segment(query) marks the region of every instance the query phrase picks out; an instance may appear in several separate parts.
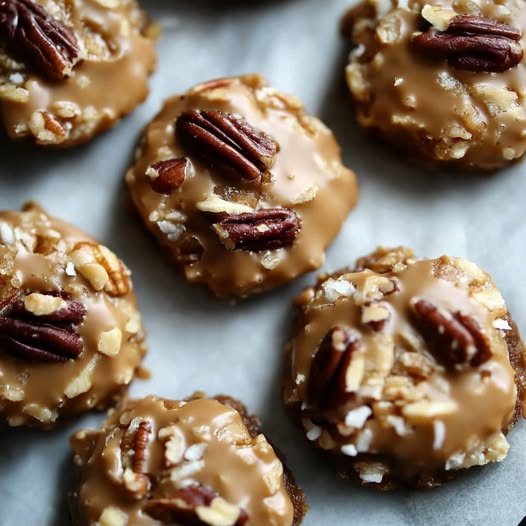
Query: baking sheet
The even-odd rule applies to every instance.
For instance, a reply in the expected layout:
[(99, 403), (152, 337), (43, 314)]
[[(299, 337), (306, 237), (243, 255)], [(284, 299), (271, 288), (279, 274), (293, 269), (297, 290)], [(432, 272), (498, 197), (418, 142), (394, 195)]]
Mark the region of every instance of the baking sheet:
[[(493, 177), (433, 175), (410, 166), (360, 131), (354, 123), (342, 73), (348, 47), (337, 33), (338, 18), (349, 5), (349, 0), (314, 0), (242, 2), (151, 0), (144, 5), (164, 29), (158, 46), (160, 58), (149, 99), (120, 125), (88, 145), (68, 151), (48, 151), (11, 143), (0, 137), (0, 207), (17, 209), (25, 200), (36, 199), (53, 214), (79, 226), (113, 248), (133, 270), (135, 288), (148, 332), (150, 351), (145, 363), (152, 371), (151, 381), (136, 381), (130, 391), (135, 397), (151, 393), (174, 398), (185, 397), (198, 388), (212, 394), (225, 392), (242, 399), (262, 417), (265, 431), (284, 452), (312, 507), (303, 525), (469, 525), (516, 526), (526, 513), (526, 427), (521, 422), (510, 435), (511, 453), (504, 463), (473, 470), (467, 475), (429, 493), (401, 492), (385, 494), (359, 488), (341, 480), (304, 440), (301, 434), (285, 417), (280, 403), (279, 382), (282, 349), (290, 320), (290, 299), (315, 277), (309, 275), (279, 290), (232, 306), (211, 299), (203, 289), (189, 286), (176, 276), (136, 218), (130, 212), (122, 179), (142, 126), (152, 117), (166, 97), (210, 78), (260, 71), (279, 89), (299, 95), (311, 112), (321, 117), (335, 132), (342, 145), (346, 164), (357, 172), (361, 185), (361, 200), (328, 252), (325, 269), (333, 270), (350, 263), (379, 244), (391, 245), (406, 244), (422, 256), (457, 255), (472, 259), (494, 276), (519, 326), (526, 332), (526, 311), (524, 307), (526, 238), (522, 196), (526, 194), (526, 168), (522, 163)], [(0, 526), (69, 525), (65, 496), (70, 482), (71, 462), (68, 436), (77, 429), (98, 425), (104, 415), (91, 414), (50, 433), (27, 430), (7, 430), (0, 436)]]

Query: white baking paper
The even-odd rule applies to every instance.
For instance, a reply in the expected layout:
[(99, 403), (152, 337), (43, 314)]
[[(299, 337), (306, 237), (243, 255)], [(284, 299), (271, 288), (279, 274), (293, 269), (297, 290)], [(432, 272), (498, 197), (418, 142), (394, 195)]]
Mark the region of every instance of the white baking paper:
[[(457, 255), (472, 259), (493, 275), (520, 327), (526, 331), (526, 294), (524, 197), (526, 193), (526, 173), (521, 163), (492, 177), (465, 176), (428, 173), (406, 164), (403, 159), (362, 132), (354, 123), (343, 74), (348, 44), (338, 35), (338, 19), (349, 4), (348, 0), (247, 1), (243, 2), (152, 0), (143, 3), (164, 30), (158, 46), (160, 58), (149, 99), (114, 129), (85, 146), (65, 151), (44, 150), (0, 139), (0, 207), (17, 208), (27, 199), (36, 199), (51, 213), (77, 225), (113, 248), (133, 270), (135, 288), (147, 329), (150, 350), (146, 362), (152, 373), (151, 381), (135, 381), (131, 391), (135, 397), (151, 393), (174, 398), (185, 397), (198, 388), (211, 394), (228, 393), (245, 401), (263, 420), (265, 431), (285, 454), (312, 507), (303, 525), (516, 526), (526, 513), (526, 426), (520, 423), (510, 435), (511, 451), (504, 463), (475, 470), (431, 493), (399, 492), (384, 494), (342, 481), (285, 416), (280, 399), (281, 356), (290, 321), (290, 299), (315, 277), (309, 275), (278, 290), (233, 306), (209, 298), (203, 289), (186, 285), (173, 271), (129, 208), (123, 176), (142, 126), (157, 112), (164, 98), (210, 78), (261, 71), (276, 87), (301, 97), (309, 111), (321, 117), (334, 131), (342, 145), (345, 163), (357, 172), (361, 185), (361, 200), (327, 254), (325, 269), (332, 270), (349, 264), (378, 245), (409, 245), (421, 256)], [(68, 439), (74, 430), (99, 424), (104, 415), (91, 414), (48, 433), (31, 430), (6, 430), (0, 438), (0, 526), (60, 526), (69, 524), (66, 500), (72, 465)]]

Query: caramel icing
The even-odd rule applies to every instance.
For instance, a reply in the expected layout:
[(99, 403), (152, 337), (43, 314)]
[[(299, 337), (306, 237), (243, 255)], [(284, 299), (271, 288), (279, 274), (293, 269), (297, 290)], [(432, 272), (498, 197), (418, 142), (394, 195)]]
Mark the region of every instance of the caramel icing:
[[(189, 401), (172, 401), (150, 396), (141, 400), (130, 401), (121, 411), (111, 413), (101, 430), (80, 431), (72, 437), (72, 445), (77, 454), (75, 459), (82, 469), (82, 480), (76, 496), (76, 507), (81, 517), (81, 524), (103, 524), (107, 526), (121, 524), (140, 526), (166, 524), (152, 517), (146, 512), (148, 503), (156, 499), (174, 499), (178, 489), (199, 485), (211, 490), (230, 505), (244, 510), (248, 516), (247, 526), (292, 526), (294, 510), (284, 483), (282, 465), (263, 435), (251, 436), (238, 412), (214, 399), (194, 398)], [(126, 490), (123, 462), (123, 445), (127, 427), (138, 421), (148, 421), (150, 433), (146, 444), (142, 472), (148, 476), (151, 489), (147, 495), (139, 497)], [(175, 436), (178, 446), (171, 449), (171, 465), (167, 467), (167, 440)], [(120, 518), (122, 522), (103, 522), (110, 516)], [(227, 521), (216, 523), (233, 526), (234, 522)], [(215, 526), (213, 521), (203, 523)]]
[[(34, 135), (37, 142), (47, 144), (74, 145), (88, 140), (94, 135), (112, 125), (146, 98), (148, 91), (148, 76), (154, 69), (156, 58), (152, 37), (153, 27), (135, 0), (37, 0), (48, 12), (72, 28), (81, 45), (82, 61), (74, 67), (70, 77), (61, 81), (49, 81), (36, 74), (29, 68), (0, 51), (0, 113), (7, 131), (12, 138)], [(41, 128), (39, 113), (57, 122), (59, 130), (53, 125)]]
[[(32, 293), (66, 293), (84, 306), (86, 313), (78, 330), (84, 348), (78, 358), (56, 363), (49, 363), (17, 357), (4, 350), (0, 350), (0, 410), (3, 419), (11, 426), (28, 424), (49, 427), (61, 416), (73, 415), (90, 409), (107, 407), (129, 384), (145, 352), (144, 335), (133, 292), (113, 297), (102, 290), (97, 292), (72, 261), (75, 244), (82, 242), (97, 243), (93, 239), (77, 228), (49, 216), (35, 204), (29, 204), (23, 212), (0, 211), (0, 297), (2, 302), (14, 289), (26, 295)], [(101, 341), (109, 340), (115, 343), (111, 349), (101, 346)], [(122, 267), (125, 278), (129, 280), (129, 271)]]
[[(301, 310), (296, 331), (288, 346), (284, 395), (286, 404), (299, 410), (309, 438), (323, 448), (348, 456), (350, 460), (360, 460), (367, 454), (386, 462), (378, 467), (372, 481), (380, 484), (385, 474), (390, 473), (395, 480), (501, 460), (507, 454), (508, 445), (503, 435), (513, 418), (517, 395), (514, 371), (510, 363), (505, 335), (511, 328), (506, 321), (508, 314), (503, 300), (490, 277), (473, 264), (461, 259), (445, 257), (434, 260), (416, 260), (409, 258), (381, 274), (370, 269), (333, 275), (297, 299)], [(415, 324), (410, 305), (415, 298), (426, 300), (445, 312), (459, 312), (476, 320), (491, 351), (491, 358), (478, 366), (448, 369), (433, 355)], [(351, 328), (362, 344), (352, 357), (351, 364), (364, 363), (356, 389), (335, 408), (318, 407), (309, 397), (307, 389), (313, 360), (325, 335), (334, 326)], [(364, 324), (364, 309), (371, 305), (382, 305), (389, 314), (382, 329), (375, 331)]]
[(366, 0), (350, 11), (344, 24), (356, 47), (352, 52), (347, 70), (347, 81), (357, 104), (357, 116), (361, 125), (379, 130), (384, 137), (419, 157), (434, 161), (449, 162), (464, 168), (477, 168), (492, 170), (521, 157), (526, 149), (526, 106), (525, 102), (526, 67), (524, 58), (517, 66), (500, 73), (463, 71), (448, 65), (446, 61), (429, 58), (411, 48), (412, 35), (423, 28), (426, 21), (420, 13), (425, 5), (457, 14), (481, 15), (518, 28), (523, 33), (520, 42), (524, 50), (526, 45), (526, 9), (520, 0), (506, 0), (497, 3), (490, 0), (459, 1), (435, 0), (387, 1)]
[[(357, 186), (354, 174), (342, 166), (339, 148), (332, 134), (318, 119), (306, 115), (300, 102), (292, 97), (284, 95), (267, 85), (260, 76), (245, 76), (206, 83), (195, 87), (185, 94), (168, 100), (162, 110), (146, 129), (133, 166), (126, 177), (132, 197), (145, 223), (161, 244), (183, 268), (189, 282), (205, 283), (218, 296), (244, 296), (280, 285), (303, 273), (319, 267), (324, 262), (324, 250), (338, 232), (349, 211), (357, 201)], [(169, 195), (153, 192), (146, 170), (158, 160), (187, 155), (175, 138), (174, 125), (178, 115), (190, 109), (217, 110), (242, 116), (251, 126), (272, 136), (279, 143), (279, 150), (269, 179), (248, 182), (229, 179), (209, 169), (202, 163), (190, 156), (194, 173), (188, 174), (183, 185)], [(302, 227), (292, 246), (265, 252), (227, 251), (212, 228), (210, 220), (196, 206), (221, 191), (224, 198), (260, 208), (289, 207), (301, 217)], [(193, 235), (203, 247), (200, 260), (187, 262), (179, 254), (181, 244)]]

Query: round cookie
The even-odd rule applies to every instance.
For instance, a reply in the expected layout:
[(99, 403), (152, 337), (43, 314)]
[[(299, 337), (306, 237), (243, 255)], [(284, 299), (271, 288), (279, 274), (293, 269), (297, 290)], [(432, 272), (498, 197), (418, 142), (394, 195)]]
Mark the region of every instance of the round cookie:
[(522, 409), (525, 348), (500, 294), (490, 276), (466, 260), (445, 256), (431, 260), (416, 260), (410, 250), (401, 247), (393, 250), (381, 249), (358, 261), (356, 270), (346, 270), (320, 279), (316, 287), (306, 289), (296, 301), (298, 318), (286, 351), (283, 395), (285, 404), (304, 429), (309, 440), (335, 456), (341, 475), (358, 479), (362, 484), (385, 490), (400, 486), (431, 488), (453, 477), (461, 470), (503, 460), (510, 449), (505, 436), (515, 423)]
[(60, 419), (78, 414), (94, 408), (102, 409), (116, 403), (131, 382), (145, 352), (144, 333), (132, 288), (129, 271), (114, 253), (77, 228), (51, 217), (34, 204), (27, 204), (23, 212), (0, 211), (0, 421), (11, 426), (29, 425), (50, 428)]
[(71, 440), (76, 462), (80, 469), (80, 484), (71, 501), (74, 524), (81, 526), (98, 523), (102, 526), (188, 524), (199, 526), (298, 526), (307, 508), (302, 493), (260, 430), (259, 418), (248, 415), (246, 408), (238, 401), (225, 396), (210, 398), (197, 393), (185, 401), (168, 400), (152, 396), (127, 402), (119, 411), (112, 411), (100, 430), (78, 431)]
[(9, 136), (13, 138), (29, 137), (38, 144), (70, 146), (85, 142), (111, 126), (145, 99), (148, 93), (148, 75), (154, 70), (156, 59), (154, 44), (155, 28), (135, 0), (3, 0), (0, 4), (0, 118)]
[(191, 283), (205, 283), (214, 294), (220, 297), (242, 297), (281, 285), (308, 271), (318, 268), (324, 262), (324, 250), (337, 234), (350, 209), (356, 204), (358, 194), (355, 175), (341, 164), (340, 150), (331, 132), (317, 119), (306, 114), (300, 102), (296, 98), (282, 94), (267, 84), (259, 75), (214, 80), (194, 87), (185, 94), (167, 100), (162, 110), (146, 128), (133, 165), (128, 172), (126, 178), (133, 200), (144, 222)]
[(525, 96), (526, 68), (523, 52), (526, 41), (526, 7), (521, 0), (504, 0), (500, 2), (489, 0), (417, 0), (410, 2), (365, 0), (349, 11), (343, 22), (343, 31), (351, 36), (354, 46), (346, 71), (347, 81), (356, 104), (358, 122), (365, 128), (371, 128), (413, 158), (429, 166), (446, 166), (466, 170), (478, 169), (486, 171), (493, 170), (515, 161), (526, 151), (526, 100)]

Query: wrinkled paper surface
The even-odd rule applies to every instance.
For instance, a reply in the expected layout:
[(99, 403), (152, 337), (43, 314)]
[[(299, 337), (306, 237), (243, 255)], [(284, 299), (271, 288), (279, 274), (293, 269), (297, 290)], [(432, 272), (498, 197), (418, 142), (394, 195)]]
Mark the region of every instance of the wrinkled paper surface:
[[(76, 224), (115, 250), (132, 269), (136, 291), (148, 333), (150, 350), (145, 363), (152, 373), (151, 380), (134, 382), (131, 392), (135, 397), (153, 393), (167, 397), (182, 398), (199, 389), (211, 394), (227, 393), (240, 398), (263, 419), (264, 430), (286, 455), (289, 464), (306, 493), (311, 509), (304, 522), (305, 526), (340, 525), (467, 525), (516, 526), (526, 513), (526, 429), (522, 422), (512, 431), (510, 456), (501, 464), (475, 470), (437, 490), (428, 493), (400, 492), (386, 494), (360, 488), (340, 479), (285, 416), (280, 399), (281, 355), (291, 319), (290, 300), (315, 278), (313, 273), (276, 291), (230, 306), (210, 298), (203, 289), (186, 285), (173, 271), (130, 209), (122, 179), (142, 127), (155, 115), (164, 98), (210, 78), (261, 71), (279, 89), (300, 96), (309, 111), (322, 118), (335, 132), (342, 145), (345, 163), (356, 171), (361, 184), (361, 200), (328, 252), (324, 269), (331, 271), (349, 264), (379, 244), (411, 246), (420, 256), (459, 255), (473, 260), (492, 274), (519, 326), (526, 330), (525, 290), (526, 227), (523, 200), (526, 193), (526, 167), (521, 163), (492, 177), (467, 176), (427, 173), (405, 163), (404, 159), (363, 133), (354, 123), (343, 74), (348, 47), (338, 33), (338, 19), (350, 2), (346, 0), (249, 1), (234, 5), (224, 2), (150, 0), (144, 3), (164, 30), (158, 46), (160, 57), (149, 99), (114, 129), (85, 146), (70, 150), (43, 150), (0, 139), (0, 207), (17, 208), (28, 199), (38, 200), (50, 213)], [(97, 426), (104, 416), (93, 413), (47, 433), (31, 430), (6, 430), (0, 435), (0, 526), (69, 525), (66, 496), (71, 478), (70, 434), (79, 429)]]

